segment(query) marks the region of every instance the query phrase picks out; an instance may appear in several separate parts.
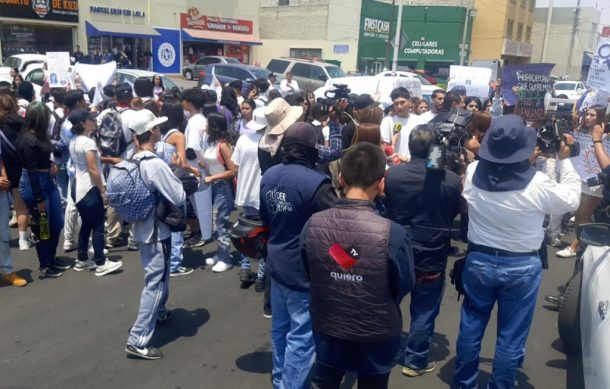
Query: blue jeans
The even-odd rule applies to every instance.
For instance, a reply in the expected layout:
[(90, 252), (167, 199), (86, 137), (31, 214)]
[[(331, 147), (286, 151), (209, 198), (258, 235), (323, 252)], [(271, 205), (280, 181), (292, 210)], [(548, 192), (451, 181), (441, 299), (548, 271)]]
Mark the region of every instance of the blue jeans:
[(93, 186), (79, 202), (75, 204), (82, 221), (78, 241), (78, 260), (83, 261), (88, 260), (88, 251), (89, 239), (91, 236), (94, 252), (94, 260), (97, 265), (103, 265), (106, 259), (104, 252), (104, 232), (105, 210), (102, 197), (98, 188)]
[(61, 201), (62, 206), (66, 205), (69, 194), (68, 189), (69, 179), (66, 167), (60, 167), (55, 175), (55, 179), (59, 190)]
[[(249, 218), (258, 217), (259, 213), (259, 210), (251, 206), (243, 206), (243, 213), (245, 217)], [(247, 270), (251, 270), (251, 258), (241, 253), (241, 259), (240, 261), (241, 269)], [(257, 278), (260, 280), (264, 279), (265, 271), (264, 259), (260, 258), (259, 263), (257, 274)]]
[(541, 280), (541, 262), (538, 256), (516, 257), (498, 257), (472, 251), (468, 256), (463, 274), (465, 297), (462, 306), (460, 328), (457, 343), (457, 354), (455, 382), (459, 388), (477, 388), (478, 368), (481, 343), (494, 303), (498, 303), (497, 323), (498, 321), (496, 349), (491, 378), (487, 388), (513, 388), (517, 368), (521, 366), (525, 353), (525, 347), (535, 308), (537, 294)]
[(233, 196), (232, 182), (228, 180), (220, 180), (213, 183), (212, 188), (212, 196), (213, 206), (216, 210), (216, 221), (215, 230), (213, 236), (218, 246), (217, 251), (214, 257), (215, 261), (222, 261), (231, 265), (232, 261), (230, 250), (231, 242), (229, 235), (229, 229), (231, 228), (230, 215), (233, 209), (233, 205), (234, 201)]
[(405, 350), (405, 355), (404, 360), (405, 366), (415, 369), (424, 369), (427, 365), (427, 360), (434, 331), (435, 325), (435, 320), (439, 313), (445, 285), (444, 275), (440, 279), (428, 282), (416, 284), (411, 292), (410, 314), (411, 318), (410, 329)]
[(273, 360), (272, 381), (274, 389), (287, 389), (292, 388), (297, 389), (308, 387), (309, 374), (315, 358), (315, 348), (309, 310), (309, 304), (310, 296), (309, 292), (303, 292), (292, 290), (272, 280), (271, 294), (272, 318), (272, 348)]
[(167, 240), (151, 243), (140, 243), (139, 248), (141, 261), (144, 272), (144, 286), (141, 296), (137, 318), (130, 331), (127, 344), (141, 348), (147, 346), (155, 330), (157, 317), (165, 312), (169, 293), (169, 246), (170, 242), (168, 238)]
[(171, 240), (170, 263), (170, 271), (174, 272), (178, 270), (178, 268), (182, 266), (183, 258), (183, 245), (184, 241), (183, 232), (171, 232)]
[[(49, 223), (50, 239), (46, 240), (41, 240), (36, 246), (36, 250), (41, 268), (47, 268), (54, 264), (60, 235), (64, 225), (64, 212), (62, 208), (59, 192), (51, 174), (50, 173), (34, 172), (35, 175), (39, 182), (46, 208), (46, 212)], [(29, 174), (24, 168), (21, 178), (19, 188), (22, 198), (33, 216), (38, 216), (38, 210), (30, 182)], [(40, 232), (37, 225), (32, 224), (30, 229), (40, 238)]]

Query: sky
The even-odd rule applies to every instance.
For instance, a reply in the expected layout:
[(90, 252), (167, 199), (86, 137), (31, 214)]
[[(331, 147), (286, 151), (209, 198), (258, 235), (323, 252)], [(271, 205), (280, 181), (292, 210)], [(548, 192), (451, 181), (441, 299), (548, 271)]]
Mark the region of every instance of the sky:
[[(600, 21), (601, 25), (610, 26), (610, 0), (581, 0), (581, 7), (594, 7), (598, 8), (602, 12)], [(577, 0), (554, 0), (554, 7), (576, 7)], [(548, 7), (549, 0), (536, 0), (536, 7), (541, 7), (543, 8)]]

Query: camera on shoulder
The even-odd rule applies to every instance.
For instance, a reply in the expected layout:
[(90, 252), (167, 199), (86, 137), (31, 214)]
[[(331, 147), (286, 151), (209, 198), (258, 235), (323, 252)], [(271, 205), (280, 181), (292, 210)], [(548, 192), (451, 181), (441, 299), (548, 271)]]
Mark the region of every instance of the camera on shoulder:
[(461, 109), (456, 110), (451, 111), (443, 121), (429, 123), (428, 125), (433, 127), (436, 133), (435, 141), (430, 151), (426, 168), (432, 171), (443, 171), (450, 170), (458, 174), (461, 169), (463, 164), (459, 157), (465, 154), (464, 142), (473, 136), (468, 128), (474, 117), (473, 112)]
[[(539, 147), (543, 154), (550, 154), (559, 152), (562, 140), (564, 142), (564, 134), (569, 134), (573, 132), (573, 128), (570, 122), (565, 119), (557, 120), (550, 119), (541, 127), (536, 129), (537, 131), (537, 146)], [(570, 147), (570, 157), (574, 157), (580, 155), (580, 146), (578, 142), (574, 142)]]

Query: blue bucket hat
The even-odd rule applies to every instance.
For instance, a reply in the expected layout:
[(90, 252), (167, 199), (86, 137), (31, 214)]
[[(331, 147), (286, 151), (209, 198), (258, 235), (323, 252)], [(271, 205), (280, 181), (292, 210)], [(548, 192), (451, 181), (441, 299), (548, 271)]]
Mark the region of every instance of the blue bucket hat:
[(529, 159), (535, 149), (537, 138), (537, 133), (535, 129), (527, 127), (520, 116), (516, 115), (506, 115), (494, 119), (490, 127), (487, 131), (482, 141), (478, 156), (486, 161), (503, 164), (509, 164), (523, 161)]

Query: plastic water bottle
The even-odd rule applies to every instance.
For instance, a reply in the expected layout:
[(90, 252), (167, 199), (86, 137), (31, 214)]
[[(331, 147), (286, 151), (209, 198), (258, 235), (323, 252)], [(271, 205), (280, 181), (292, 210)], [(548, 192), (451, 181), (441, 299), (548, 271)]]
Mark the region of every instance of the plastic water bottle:
[(50, 240), (49, 223), (48, 218), (46, 213), (41, 211), (40, 216), (39, 221), (38, 221), (40, 233), (40, 239), (43, 240)]

